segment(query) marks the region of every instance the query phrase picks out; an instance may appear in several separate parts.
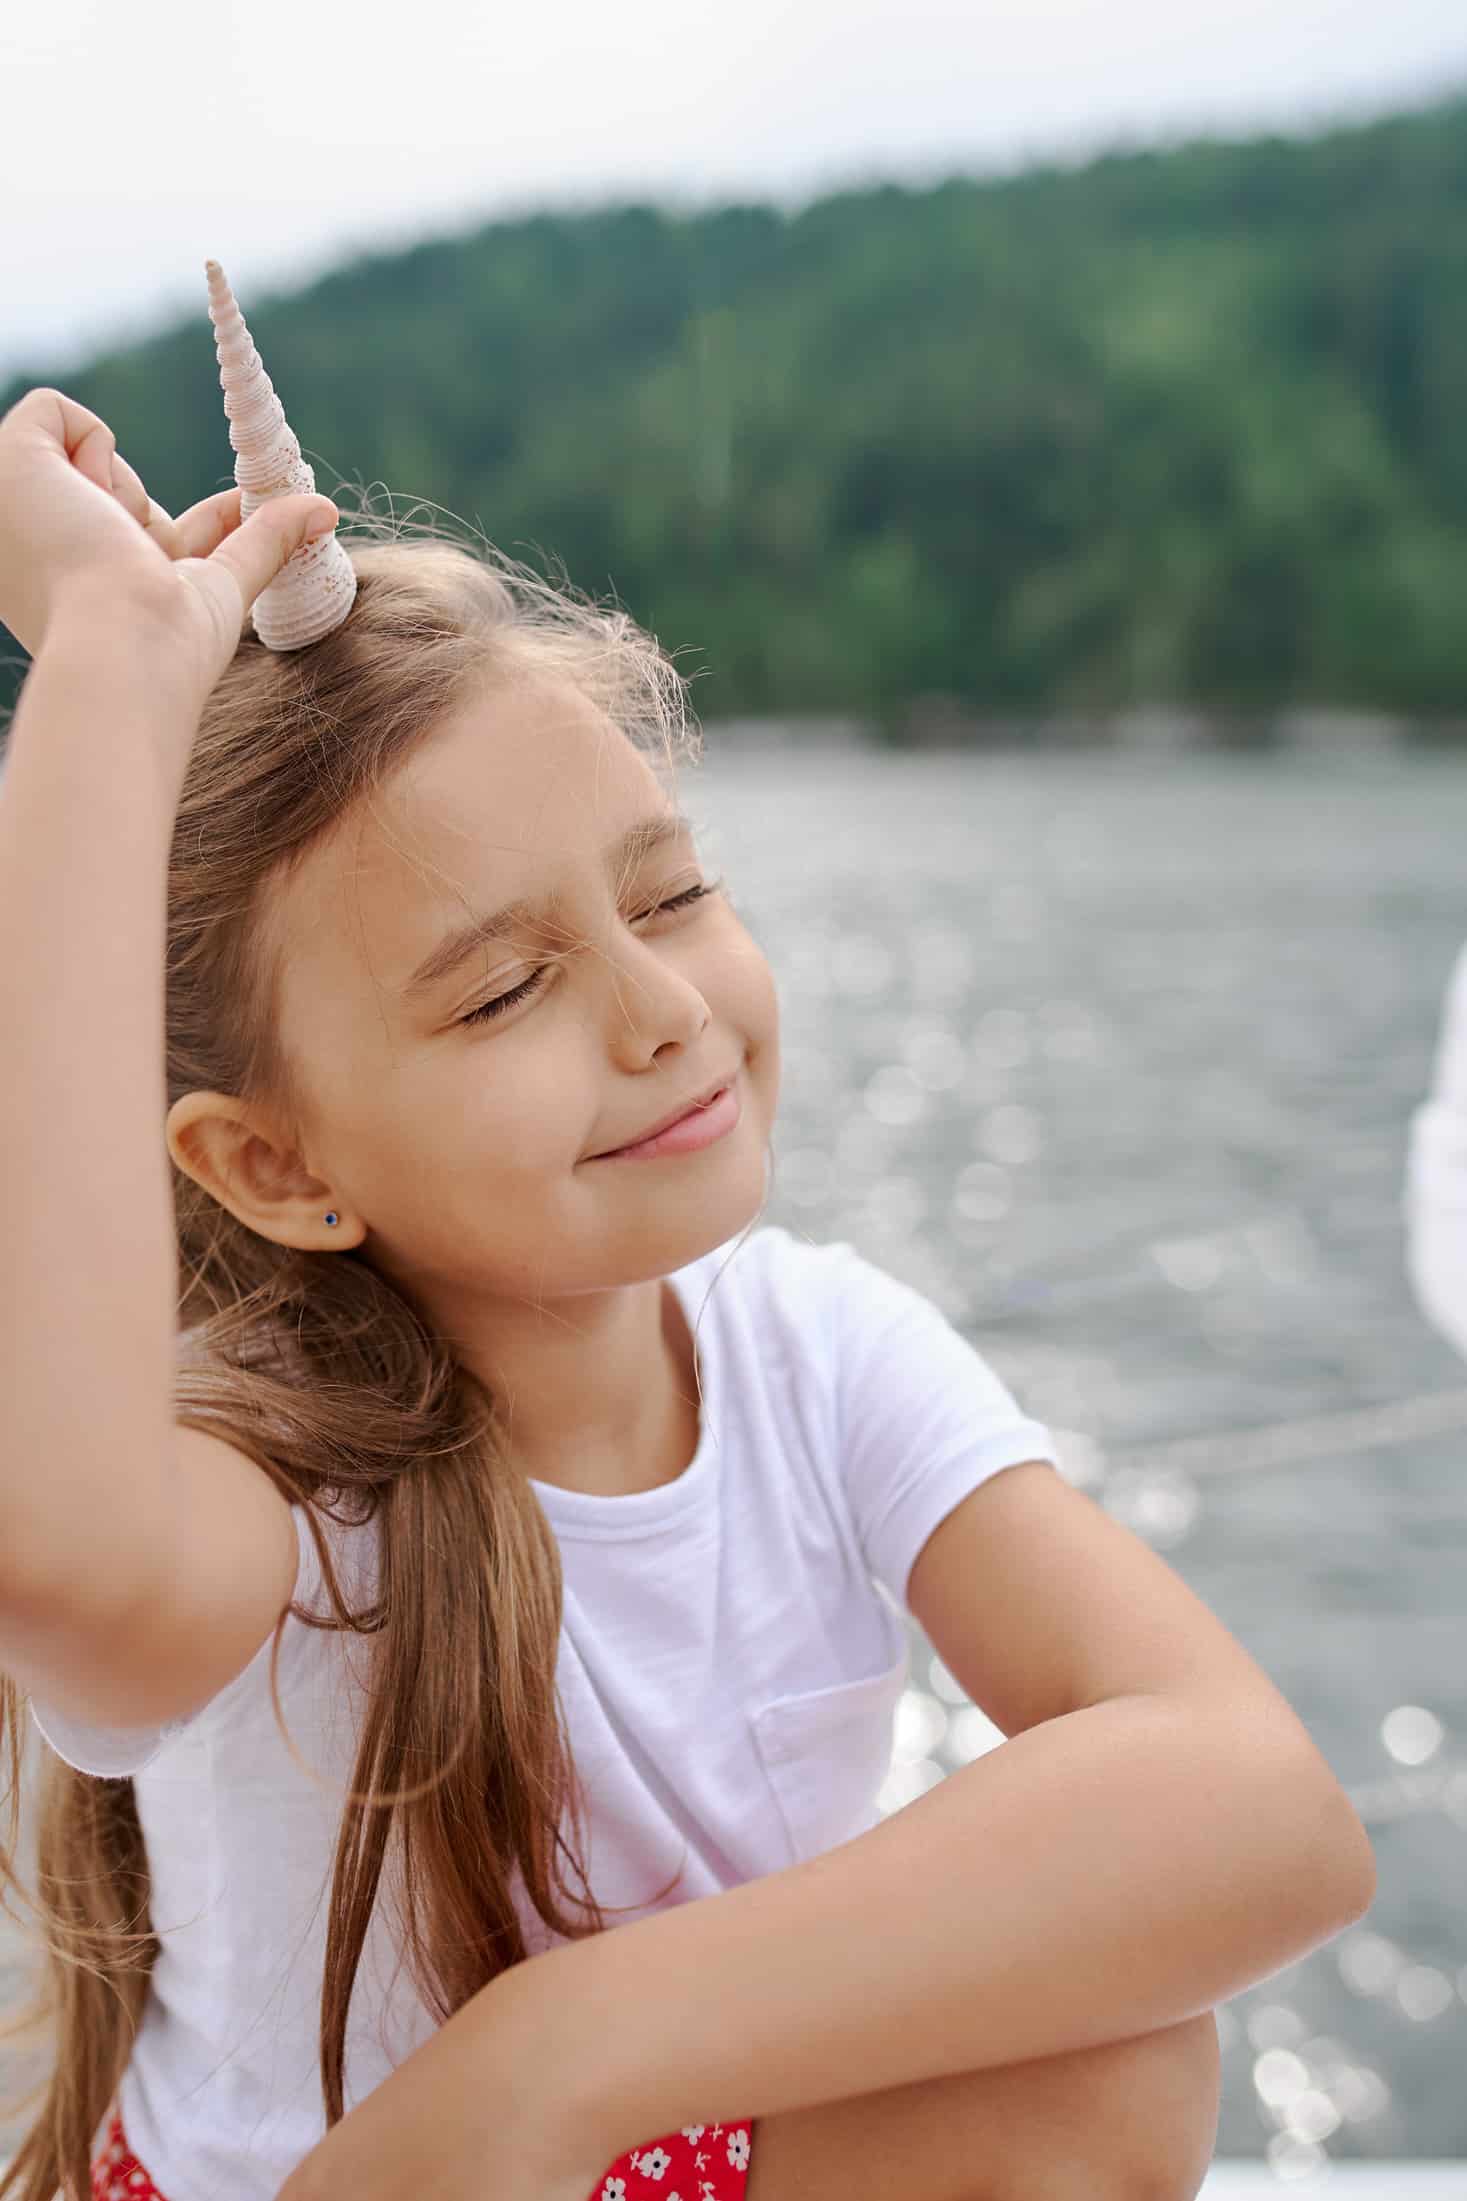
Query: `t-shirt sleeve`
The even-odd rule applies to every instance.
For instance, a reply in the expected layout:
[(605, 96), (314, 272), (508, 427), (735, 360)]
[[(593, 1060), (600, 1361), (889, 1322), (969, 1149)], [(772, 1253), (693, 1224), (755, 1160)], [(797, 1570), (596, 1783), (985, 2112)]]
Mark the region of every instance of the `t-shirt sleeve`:
[(1053, 1439), (1046, 1426), (1026, 1416), (1001, 1380), (930, 1299), (861, 1256), (845, 1241), (821, 1249), (830, 1267), (832, 1335), (841, 1471), (869, 1570), (905, 1608), (909, 1571), (932, 1532), (968, 1493), (1003, 1468), (1035, 1458), (1058, 1463)]
[[(226, 1699), (251, 1685), (257, 1667), (268, 1667), (273, 1629), (248, 1664), (207, 1703), (184, 1718), (146, 1726), (100, 1725), (76, 1720), (31, 1695), (30, 1718), (41, 1736), (67, 1764), (84, 1773), (105, 1778), (125, 1778), (143, 1770), (166, 1746), (218, 1714)], [(293, 1601), (303, 1601), (309, 1577), (319, 1578), (319, 1563), (306, 1521), (306, 1508), (293, 1506), (300, 1555)]]
[(1467, 1357), (1467, 950), (1459, 955), (1444, 1009), (1431, 1092), (1411, 1117), (1405, 1192), (1406, 1256), (1410, 1283), (1423, 1314), (1463, 1355)]

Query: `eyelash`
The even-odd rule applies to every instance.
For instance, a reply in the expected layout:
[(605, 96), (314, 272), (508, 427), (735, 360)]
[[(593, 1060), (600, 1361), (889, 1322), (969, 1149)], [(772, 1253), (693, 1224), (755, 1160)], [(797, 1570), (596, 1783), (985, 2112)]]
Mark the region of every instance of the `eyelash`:
[[(493, 1020), (537, 991), (546, 967), (542, 966), (525, 981), (505, 994), (492, 999), (458, 1020), (463, 1026)], [(658, 904), (645, 915), (654, 915), (692, 905), (716, 892), (722, 881), (704, 882)]]

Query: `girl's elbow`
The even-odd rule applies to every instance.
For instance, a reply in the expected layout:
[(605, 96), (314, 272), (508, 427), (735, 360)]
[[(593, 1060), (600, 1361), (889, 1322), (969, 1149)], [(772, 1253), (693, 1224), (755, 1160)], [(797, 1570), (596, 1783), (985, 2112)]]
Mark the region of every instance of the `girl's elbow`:
[(1371, 1908), (1377, 1892), (1378, 1876), (1374, 1850), (1365, 1827), (1341, 1785), (1328, 1773), (1322, 1780), (1316, 1767), (1301, 1774), (1301, 1809), (1305, 1817), (1305, 1840), (1294, 1845), (1289, 1878), (1296, 1895), (1303, 1891), (1320, 1909), (1321, 1938), (1329, 1938), (1361, 1918)]
[(1353, 1850), (1353, 1878), (1350, 1886), (1348, 1911), (1344, 1923), (1352, 1923), (1369, 1911), (1374, 1902), (1378, 1886), (1378, 1871), (1374, 1850), (1365, 1827), (1346, 1800), (1351, 1832), (1350, 1838)]
[[(1284, 1938), (1297, 1941), (1301, 1933), (1311, 1934), (1311, 1947), (1343, 1930), (1370, 1910), (1377, 1892), (1377, 1866), (1369, 1835), (1347, 1792), (1297, 1717), (1269, 1719), (1270, 1711), (1279, 1714), (1282, 1700), (1274, 1699), (1271, 1706), (1253, 1706), (1245, 1728), (1234, 1729), (1232, 1761), (1239, 1774), (1236, 1825), (1252, 1828), (1257, 1841), (1250, 1862), (1267, 1915), (1278, 1920)], [(1240, 1857), (1250, 1846), (1245, 1832)]]

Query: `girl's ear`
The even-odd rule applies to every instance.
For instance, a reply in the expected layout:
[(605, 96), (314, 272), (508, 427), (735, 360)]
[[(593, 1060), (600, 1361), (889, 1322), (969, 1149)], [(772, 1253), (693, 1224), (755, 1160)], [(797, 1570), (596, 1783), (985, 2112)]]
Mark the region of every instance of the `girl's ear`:
[[(182, 1096), (169, 1111), (165, 1126), (168, 1148), (176, 1166), (247, 1227), (277, 1243), (306, 1250), (361, 1244), (366, 1226), (348, 1211), (329, 1183), (312, 1173), (261, 1108), (214, 1091), (198, 1091)], [(329, 1213), (339, 1218), (333, 1225), (324, 1220)]]

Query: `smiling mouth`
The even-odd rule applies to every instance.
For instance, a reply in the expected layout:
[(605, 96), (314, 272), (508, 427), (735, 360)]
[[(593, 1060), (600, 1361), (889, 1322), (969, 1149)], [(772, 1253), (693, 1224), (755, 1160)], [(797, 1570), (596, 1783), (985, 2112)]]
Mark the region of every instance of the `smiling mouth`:
[(627, 1152), (633, 1148), (649, 1144), (673, 1129), (710, 1108), (724, 1096), (734, 1084), (738, 1074), (736, 1069), (730, 1076), (722, 1081), (710, 1092), (684, 1110), (676, 1117), (638, 1135), (632, 1140), (587, 1158), (596, 1159)]

